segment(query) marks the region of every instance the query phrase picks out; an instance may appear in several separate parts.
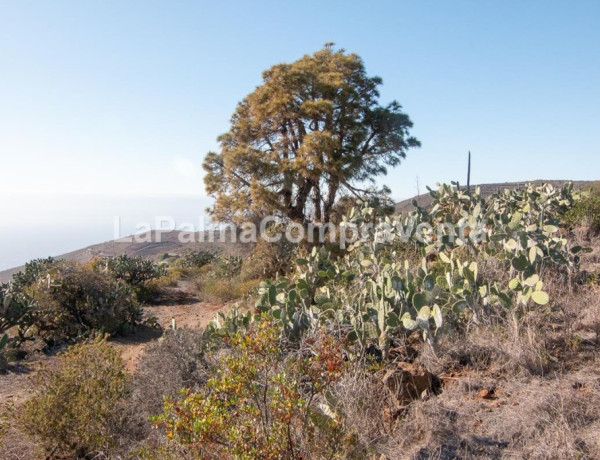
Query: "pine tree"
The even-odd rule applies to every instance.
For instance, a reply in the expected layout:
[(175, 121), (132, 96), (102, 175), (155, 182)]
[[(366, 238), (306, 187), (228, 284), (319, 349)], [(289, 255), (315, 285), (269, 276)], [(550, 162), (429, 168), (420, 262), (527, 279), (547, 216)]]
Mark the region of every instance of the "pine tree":
[(417, 139), (408, 134), (413, 124), (396, 100), (385, 106), (379, 105), (378, 87), (382, 82), (381, 78), (367, 76), (362, 59), (358, 55), (335, 49), (329, 44), (312, 55), (307, 55), (290, 64), (278, 64), (263, 73), (263, 83), (239, 103), (232, 117), (230, 130), (218, 138), (221, 148), (220, 153), (208, 152), (204, 162), (206, 191), (217, 200), (210, 212), (214, 219), (221, 222), (235, 221), (275, 214), (297, 221), (329, 222), (333, 206), (339, 197), (348, 194), (364, 197), (375, 190), (362, 184), (374, 183), (376, 177), (387, 173), (387, 168), (398, 165), (408, 149), (421, 145)]

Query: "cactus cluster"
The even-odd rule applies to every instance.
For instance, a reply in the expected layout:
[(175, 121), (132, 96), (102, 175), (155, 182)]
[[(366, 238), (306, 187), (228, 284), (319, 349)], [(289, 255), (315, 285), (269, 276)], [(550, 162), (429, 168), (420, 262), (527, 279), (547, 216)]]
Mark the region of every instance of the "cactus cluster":
[(198, 268), (209, 264), (214, 262), (217, 258), (217, 256), (214, 252), (202, 250), (194, 250), (196, 251), (191, 251), (184, 254), (177, 260), (177, 265), (183, 268)]
[(130, 285), (112, 276), (110, 271), (100, 270), (93, 264), (84, 265), (62, 261), (54, 261), (50, 259), (39, 259), (26, 265), (25, 271), (16, 275), (11, 283), (0, 286), (0, 348), (4, 348), (8, 345), (17, 346), (26, 340), (38, 337), (50, 344), (89, 336), (100, 332), (115, 333), (127, 331), (141, 321), (141, 309)]
[[(9, 342), (20, 343), (24, 338), (31, 324), (31, 317), (34, 305), (32, 301), (17, 290), (14, 285), (6, 284), (0, 285), (0, 353), (8, 346)], [(9, 329), (15, 329), (17, 335), (13, 338), (9, 337), (8, 333)]]
[(135, 287), (140, 286), (151, 280), (159, 278), (167, 273), (164, 265), (160, 265), (151, 260), (137, 256), (131, 257), (124, 254), (113, 258), (101, 259), (100, 264), (105, 264), (106, 269), (111, 273), (113, 277), (124, 282), (130, 286)]
[(237, 306), (233, 306), (228, 312), (219, 312), (207, 325), (204, 332), (205, 337), (209, 338), (230, 336), (239, 332), (245, 331), (248, 327), (253, 318), (251, 312), (242, 313)]
[[(562, 215), (582, 196), (569, 184), (560, 189), (545, 184), (540, 186), (529, 185), (521, 190), (507, 190), (483, 200), (479, 189), (469, 192), (445, 184), (431, 192), (433, 203), (430, 210), (415, 206), (415, 210), (403, 216), (381, 217), (369, 206), (352, 210), (343, 220), (361, 229), (361, 238), (349, 247), (344, 256), (334, 260), (324, 248), (314, 248), (308, 258), (297, 260), (295, 273), (288, 277), (264, 281), (259, 290), (255, 315), (246, 319), (259, 319), (265, 312), (275, 318), (287, 338), (297, 340), (305, 330), (322, 325), (342, 331), (363, 350), (375, 343), (386, 357), (393, 336), (399, 332), (419, 330), (425, 340), (432, 342), (443, 328), (448, 314), (454, 318), (471, 317), (481, 310), (478, 306), (499, 306), (507, 310), (547, 304), (550, 300), (541, 278), (545, 265), (560, 266), (564, 272), (577, 270), (580, 253), (588, 249), (570, 246), (559, 228)], [(500, 260), (510, 275), (510, 281), (505, 285), (497, 280), (483, 280), (479, 275), (478, 262), (490, 257)], [(422, 260), (417, 266), (399, 257), (401, 247), (415, 244), (422, 254)], [(234, 321), (225, 314), (213, 327)]]

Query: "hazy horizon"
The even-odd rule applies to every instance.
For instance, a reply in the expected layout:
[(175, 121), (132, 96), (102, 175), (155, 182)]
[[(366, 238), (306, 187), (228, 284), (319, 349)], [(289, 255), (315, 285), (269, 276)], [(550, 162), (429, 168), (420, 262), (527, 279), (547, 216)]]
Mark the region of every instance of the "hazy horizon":
[[(3, 218), (0, 224), (0, 271), (22, 265), (31, 259), (59, 255), (91, 245), (113, 240), (115, 235), (115, 217), (120, 217), (120, 237), (137, 233), (136, 228), (138, 224), (149, 223), (153, 228), (157, 217), (162, 216), (172, 217), (177, 225), (187, 223), (200, 227), (203, 223), (206, 216), (204, 211), (209, 202), (204, 196), (140, 196), (78, 195), (60, 194), (44, 196), (31, 194), (15, 203), (4, 202)], [(59, 197), (60, 203), (50, 204)]]

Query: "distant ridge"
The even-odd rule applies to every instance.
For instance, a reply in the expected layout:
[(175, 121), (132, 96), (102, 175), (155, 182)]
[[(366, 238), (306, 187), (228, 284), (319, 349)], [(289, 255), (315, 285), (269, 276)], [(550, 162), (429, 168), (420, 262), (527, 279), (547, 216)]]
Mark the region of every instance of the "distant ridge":
[[(243, 256), (249, 252), (251, 246), (241, 243), (223, 243), (219, 242), (220, 232), (214, 231), (214, 242), (208, 241), (208, 233), (204, 234), (204, 241), (200, 241), (202, 233), (198, 232), (194, 234), (194, 243), (182, 243), (179, 238), (184, 232), (173, 231), (161, 233), (159, 243), (156, 230), (152, 232), (135, 236), (140, 241), (151, 238), (151, 242), (139, 242), (131, 241), (134, 237), (132, 236), (93, 245), (54, 257), (60, 259), (78, 262), (86, 262), (97, 256), (113, 257), (123, 254), (130, 256), (140, 256), (145, 258), (156, 259), (164, 253), (179, 254), (194, 250), (201, 250), (224, 252), (232, 255)], [(0, 282), (8, 282), (14, 274), (22, 270), (23, 266), (0, 271)], [(40, 253), (40, 258), (49, 256)], [(185, 231), (186, 236), (191, 235)]]
[[(572, 182), (576, 188), (584, 188), (594, 183), (594, 181), (580, 181), (558, 180), (535, 180), (531, 181), (512, 182), (471, 185), (471, 189), (475, 189), (476, 187), (480, 187), (482, 195), (486, 197), (506, 189), (522, 188), (531, 183), (536, 184), (549, 183), (556, 187), (560, 187), (568, 182)], [(420, 207), (429, 207), (432, 203), (432, 197), (428, 192), (402, 201), (397, 202), (395, 205), (395, 211), (398, 213), (413, 211), (414, 207), (412, 203), (415, 199)], [(460, 188), (466, 188), (462, 183)]]

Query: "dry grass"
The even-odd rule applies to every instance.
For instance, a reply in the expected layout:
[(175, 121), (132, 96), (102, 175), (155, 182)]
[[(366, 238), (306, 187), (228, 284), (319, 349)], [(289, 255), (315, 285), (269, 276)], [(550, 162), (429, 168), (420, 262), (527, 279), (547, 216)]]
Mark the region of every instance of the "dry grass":
[(200, 279), (194, 283), (197, 289), (198, 295), (203, 301), (220, 302), (225, 303), (238, 300), (242, 300), (254, 291), (258, 287), (260, 280), (255, 279), (242, 281), (239, 277), (229, 279), (220, 279), (216, 278)]
[[(393, 406), (388, 397), (372, 380), (359, 373), (344, 380), (336, 389), (341, 411), (346, 417), (349, 430), (354, 431), (373, 459), (452, 459), (467, 458), (600, 459), (600, 288), (597, 283), (583, 282), (577, 274), (546, 272), (543, 277), (552, 302), (543, 307), (533, 306), (512, 311), (480, 311), (479, 321), (457, 326), (441, 337), (435, 349), (425, 346), (420, 348), (417, 360), (443, 380), (442, 394), (413, 402), (396, 418), (390, 416)], [(507, 279), (507, 273), (497, 261), (490, 260), (482, 264), (482, 276), (491, 279)], [(596, 248), (599, 241), (591, 241)]]
[(364, 373), (362, 369), (355, 369), (355, 371), (346, 375), (333, 387), (332, 396), (336, 412), (344, 418), (346, 431), (356, 436), (359, 443), (367, 453), (389, 453), (391, 448), (396, 444), (393, 435), (393, 419), (395, 406), (390, 394), (382, 384), (375, 379)]
[[(425, 402), (418, 401), (412, 404), (406, 416), (399, 421), (395, 436), (400, 440), (400, 449), (387, 458), (441, 459), (464, 458), (530, 458), (591, 459), (600, 457), (600, 371), (598, 356), (600, 345), (600, 290), (597, 285), (581, 284), (574, 275), (545, 273), (543, 280), (552, 300), (549, 305), (507, 314), (497, 314), (484, 324), (469, 327), (467, 331), (443, 337), (435, 354), (431, 349), (423, 348), (418, 359), (444, 378), (444, 390), (441, 395)], [(496, 270), (489, 266), (487, 276), (497, 277)]]
[(488, 459), (520, 458), (543, 459), (592, 459), (600, 457), (600, 374), (597, 370), (560, 377), (507, 378), (501, 377), (492, 378), (488, 373), (464, 373), (461, 377), (446, 378), (443, 392), (424, 401), (418, 400), (411, 403), (404, 413), (390, 426), (385, 415), (388, 409), (384, 395), (375, 390), (373, 385), (361, 385), (359, 380), (344, 383), (343, 413), (348, 419), (347, 426), (358, 433), (360, 441), (367, 447), (372, 459), (455, 459), (469, 458)]
[[(159, 458), (151, 454), (154, 449), (167, 449), (167, 440), (163, 433), (153, 427), (148, 418), (159, 414), (163, 411), (163, 397), (177, 398), (182, 387), (197, 390), (208, 380), (212, 366), (210, 359), (204, 354), (202, 342), (202, 330), (179, 329), (174, 331), (168, 330), (159, 341), (151, 344), (143, 355), (132, 378), (130, 394), (116, 410), (122, 415), (112, 427), (113, 436), (120, 441), (114, 454), (142, 456), (149, 458)], [(184, 458), (181, 452), (173, 458)], [(162, 452), (167, 455), (168, 451)]]
[(567, 376), (544, 381), (536, 380), (522, 387), (512, 384), (519, 405), (511, 405), (499, 413), (498, 423), (489, 426), (489, 431), (492, 436), (504, 438), (508, 443), (508, 449), (513, 449), (523, 456), (529, 458), (600, 458), (600, 448), (598, 436), (600, 425), (600, 394), (599, 373), (582, 376)]
[[(415, 402), (396, 428), (395, 435), (399, 441), (399, 448), (387, 458), (440, 459), (469, 458), (537, 458), (541, 459), (560, 458), (568, 459), (599, 458), (600, 450), (597, 433), (600, 426), (600, 404), (597, 373), (583, 382), (557, 378), (550, 380), (540, 378), (505, 381), (480, 381), (474, 376), (448, 383), (445, 391), (438, 397), (425, 402)], [(479, 396), (483, 387), (501, 383), (492, 399), (484, 399)]]

